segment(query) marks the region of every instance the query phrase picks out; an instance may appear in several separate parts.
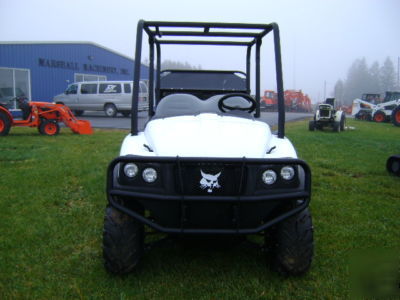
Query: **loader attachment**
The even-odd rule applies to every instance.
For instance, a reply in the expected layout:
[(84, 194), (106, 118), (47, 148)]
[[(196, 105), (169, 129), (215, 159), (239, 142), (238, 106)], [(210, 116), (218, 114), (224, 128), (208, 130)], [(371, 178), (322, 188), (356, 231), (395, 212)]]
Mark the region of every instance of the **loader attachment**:
[(93, 134), (93, 129), (92, 129), (90, 121), (83, 120), (79, 120), (75, 117), (70, 109), (66, 106), (59, 104), (57, 104), (58, 108), (59, 108), (60, 116), (61, 121), (75, 133), (80, 134)]
[(93, 129), (92, 129), (90, 121), (82, 120), (76, 120), (76, 122), (74, 122), (68, 125), (73, 132), (79, 134), (93, 134)]

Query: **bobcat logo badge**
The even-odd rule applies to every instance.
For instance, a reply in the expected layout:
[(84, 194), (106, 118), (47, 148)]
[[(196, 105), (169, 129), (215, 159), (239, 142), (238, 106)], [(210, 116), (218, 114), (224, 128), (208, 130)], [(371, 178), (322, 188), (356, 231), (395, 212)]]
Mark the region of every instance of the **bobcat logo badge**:
[(221, 174), (221, 172), (218, 172), (220, 173), (214, 175), (205, 173), (201, 170), (200, 170), (202, 177), (202, 178), (200, 181), (200, 188), (203, 189), (207, 189), (208, 194), (209, 193), (212, 193), (214, 189), (216, 189), (221, 188), (221, 187), (218, 182), (218, 178)]

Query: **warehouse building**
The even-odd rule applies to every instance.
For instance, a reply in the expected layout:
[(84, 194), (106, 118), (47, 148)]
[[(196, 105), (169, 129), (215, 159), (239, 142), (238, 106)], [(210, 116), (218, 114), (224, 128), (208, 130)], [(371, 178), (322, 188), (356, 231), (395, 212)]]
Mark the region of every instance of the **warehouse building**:
[[(24, 95), (31, 101), (42, 101), (51, 102), (54, 96), (63, 92), (70, 83), (84, 81), (113, 80), (133, 80), (134, 61), (130, 58), (105, 47), (89, 42), (0, 42), (0, 99)], [(141, 76), (144, 80), (148, 79), (148, 68), (142, 64)]]

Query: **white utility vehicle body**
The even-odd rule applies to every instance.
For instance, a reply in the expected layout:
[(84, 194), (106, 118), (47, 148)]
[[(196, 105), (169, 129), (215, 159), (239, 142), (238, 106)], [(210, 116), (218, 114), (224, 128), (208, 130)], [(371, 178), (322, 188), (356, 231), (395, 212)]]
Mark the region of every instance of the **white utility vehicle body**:
[(194, 116), (181, 116), (152, 120), (147, 123), (144, 131), (135, 136), (129, 134), (124, 140), (121, 148), (120, 155), (127, 155), (185, 157), (227, 157), (268, 158), (297, 158), (296, 152), (292, 144), (287, 138), (280, 139), (272, 133), (267, 123), (261, 121), (245, 119), (239, 117), (227, 116), (222, 116), (210, 113), (205, 113)]

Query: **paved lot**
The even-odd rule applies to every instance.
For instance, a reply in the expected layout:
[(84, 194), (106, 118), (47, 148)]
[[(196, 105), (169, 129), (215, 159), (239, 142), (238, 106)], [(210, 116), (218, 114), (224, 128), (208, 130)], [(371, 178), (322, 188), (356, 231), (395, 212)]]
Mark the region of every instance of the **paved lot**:
[[(94, 128), (107, 128), (126, 129), (130, 129), (131, 125), (131, 121), (130, 117), (123, 117), (119, 113), (117, 117), (113, 118), (106, 117), (103, 112), (86, 112), (83, 116), (77, 117), (80, 119), (89, 120)], [(277, 125), (278, 119), (278, 114), (275, 112), (261, 112), (261, 120), (267, 123), (271, 126)], [(314, 114), (311, 113), (286, 113), (285, 117), (287, 122), (305, 118), (310, 117)], [(147, 112), (139, 112), (139, 130), (143, 130), (144, 126), (148, 119)]]

